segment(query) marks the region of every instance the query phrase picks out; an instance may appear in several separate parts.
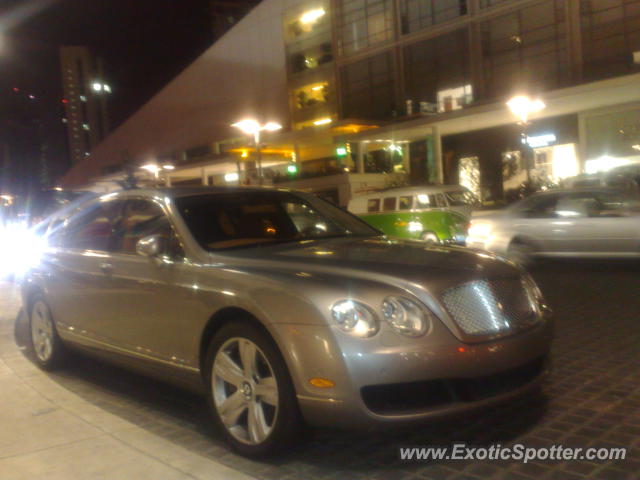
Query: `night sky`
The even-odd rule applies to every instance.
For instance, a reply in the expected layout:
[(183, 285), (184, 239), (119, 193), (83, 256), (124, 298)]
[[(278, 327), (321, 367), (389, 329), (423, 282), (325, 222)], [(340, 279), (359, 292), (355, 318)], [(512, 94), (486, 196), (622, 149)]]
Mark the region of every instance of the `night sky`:
[(121, 123), (208, 47), (213, 41), (207, 0), (0, 0), (0, 116), (6, 116), (8, 96), (15, 95), (12, 88), (19, 87), (22, 92), (35, 95), (44, 119), (51, 149), (53, 168), (57, 170), (63, 169), (62, 160), (66, 161), (66, 142), (65, 131), (61, 122), (62, 112), (60, 101), (62, 97), (58, 51), (60, 45), (86, 45), (104, 59), (106, 78), (113, 90), (109, 108), (112, 129)]

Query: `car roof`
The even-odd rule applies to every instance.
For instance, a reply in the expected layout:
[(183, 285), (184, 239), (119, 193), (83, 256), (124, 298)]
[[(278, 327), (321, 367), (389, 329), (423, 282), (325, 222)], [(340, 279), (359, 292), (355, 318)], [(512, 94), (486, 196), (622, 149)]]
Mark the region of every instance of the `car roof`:
[(103, 197), (112, 196), (118, 196), (129, 197), (138, 195), (151, 196), (159, 194), (173, 198), (178, 198), (199, 195), (241, 192), (257, 192), (280, 191), (298, 193), (303, 194), (303, 192), (285, 188), (276, 188), (268, 186), (201, 186), (194, 187), (178, 187), (138, 188), (119, 190), (104, 194)]
[(540, 196), (554, 194), (566, 194), (580, 192), (605, 193), (625, 193), (619, 189), (611, 187), (597, 187), (583, 186), (585, 187), (563, 188), (551, 189), (546, 191), (540, 192), (535, 193), (536, 196)]

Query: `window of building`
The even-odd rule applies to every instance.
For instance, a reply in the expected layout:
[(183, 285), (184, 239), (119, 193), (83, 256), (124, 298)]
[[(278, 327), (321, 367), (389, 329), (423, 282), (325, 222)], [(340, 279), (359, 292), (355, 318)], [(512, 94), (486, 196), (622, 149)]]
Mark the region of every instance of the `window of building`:
[(324, 3), (318, 3), (310, 6), (304, 10), (289, 14), (289, 18), (285, 22), (285, 38), (290, 42), (306, 40), (328, 32), (330, 24), (330, 16), (327, 7)]
[(383, 200), (383, 211), (392, 211), (396, 210), (396, 197), (388, 197)]
[(343, 0), (339, 2), (338, 17), (340, 48), (341, 54), (347, 55), (363, 49), (392, 39), (394, 25), (392, 0)]
[(586, 144), (585, 154), (586, 158), (585, 165), (585, 172), (590, 173), (608, 170), (625, 165), (637, 163), (640, 159), (640, 109), (632, 108), (607, 113), (591, 114), (584, 119)]
[(599, 1), (587, 0), (580, 2), (581, 12), (581, 29), (583, 60), (583, 74), (586, 80), (593, 80), (640, 71), (640, 58), (634, 62), (634, 54), (640, 56), (640, 0), (617, 0)]
[(367, 211), (370, 212), (378, 212), (380, 209), (380, 199), (369, 199), (367, 202)]
[(333, 54), (331, 44), (330, 42), (325, 42), (318, 45), (311, 47), (299, 52), (292, 53), (289, 58), (291, 72), (295, 74), (303, 72), (308, 70), (312, 70), (327, 64), (333, 60)]
[(467, 13), (467, 0), (401, 0), (400, 9), (402, 32), (404, 34), (412, 33), (437, 24), (460, 17)]
[(330, 97), (329, 82), (316, 82), (318, 83), (309, 84), (294, 91), (294, 100), (296, 109), (304, 109), (327, 103)]
[(546, 90), (558, 87), (567, 82), (566, 40), (566, 25), (564, 15), (565, 0), (550, 0), (542, 3), (538, 3), (515, 12), (486, 21), (481, 25), (482, 33), (482, 46), (486, 88), (488, 97), (493, 98), (507, 95), (515, 90)]
[(404, 49), (405, 79), (405, 91), (408, 99), (419, 105), (425, 102), (434, 105), (434, 109), (443, 112), (461, 108), (472, 101), (472, 92), (469, 53), (469, 43), (466, 29), (461, 29), (441, 36), (423, 41), (409, 46)]
[(395, 101), (395, 84), (393, 74), (392, 57), (390, 53), (385, 53), (353, 63), (342, 68), (343, 117), (348, 118), (371, 119), (383, 119), (392, 117), (396, 110)]
[(388, 147), (379, 147), (374, 149), (367, 151), (364, 157), (364, 173), (404, 173), (403, 154), (402, 149), (391, 149)]

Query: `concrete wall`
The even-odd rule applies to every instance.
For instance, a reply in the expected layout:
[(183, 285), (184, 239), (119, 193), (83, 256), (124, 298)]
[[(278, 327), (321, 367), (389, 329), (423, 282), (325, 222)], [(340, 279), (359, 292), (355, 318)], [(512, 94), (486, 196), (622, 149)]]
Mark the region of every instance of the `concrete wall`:
[(286, 80), (285, 52), (282, 33), (282, 20), (284, 9), (302, 2), (298, 0), (265, 0), (180, 74), (95, 148), (90, 157), (75, 165), (62, 180), (62, 186), (77, 186), (101, 175), (105, 166), (122, 164), (125, 159), (136, 163), (145, 162), (178, 151), (240, 135), (228, 125), (246, 116), (254, 116), (264, 121), (274, 119), (288, 127), (289, 115)]

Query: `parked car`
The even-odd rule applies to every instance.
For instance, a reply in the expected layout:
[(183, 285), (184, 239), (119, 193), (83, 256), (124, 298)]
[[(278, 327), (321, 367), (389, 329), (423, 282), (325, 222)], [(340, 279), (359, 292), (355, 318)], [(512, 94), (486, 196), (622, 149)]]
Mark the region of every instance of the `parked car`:
[(232, 446), (245, 455), (265, 455), (293, 441), (302, 423), (358, 427), (422, 421), (494, 404), (532, 389), (544, 371), (553, 331), (548, 310), (534, 281), (516, 265), (483, 252), (477, 253), (461, 247), (425, 246), (422, 242), (390, 240), (358, 218), (308, 193), (258, 188), (215, 188), (118, 191), (90, 201), (62, 218), (52, 218), (46, 234), (49, 249), (24, 281), (22, 291), (37, 363), (46, 370), (60, 365), (69, 348), (78, 349), (160, 378), (205, 392), (215, 421)]
[(553, 190), (536, 194), (516, 203), (506, 210), (472, 220), (466, 245), (505, 255), (522, 264), (526, 264), (538, 257), (640, 257), (640, 209), (637, 197), (618, 190), (591, 188)]
[(464, 243), (469, 218), (476, 202), (470, 191), (460, 185), (436, 185), (391, 189), (353, 198), (349, 203), (349, 210), (386, 234), (392, 236), (411, 239), (417, 239), (434, 243)]

